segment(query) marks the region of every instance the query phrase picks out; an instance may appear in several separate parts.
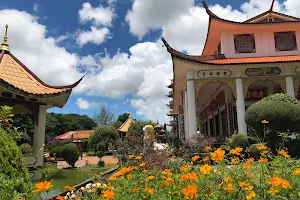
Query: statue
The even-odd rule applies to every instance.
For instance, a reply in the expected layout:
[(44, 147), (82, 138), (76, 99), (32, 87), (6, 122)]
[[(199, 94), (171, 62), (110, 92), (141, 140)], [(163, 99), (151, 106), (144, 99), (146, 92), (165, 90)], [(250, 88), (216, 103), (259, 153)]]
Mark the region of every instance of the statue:
[(143, 151), (144, 155), (148, 153), (149, 151), (154, 149), (153, 144), (155, 140), (155, 133), (154, 129), (152, 125), (147, 125), (143, 128), (144, 134), (144, 147)]

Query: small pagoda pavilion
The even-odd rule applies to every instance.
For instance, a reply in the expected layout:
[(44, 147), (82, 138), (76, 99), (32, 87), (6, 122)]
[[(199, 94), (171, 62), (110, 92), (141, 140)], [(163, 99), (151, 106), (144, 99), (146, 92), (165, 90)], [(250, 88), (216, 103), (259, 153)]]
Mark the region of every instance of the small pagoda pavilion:
[(62, 86), (49, 86), (40, 79), (10, 52), (7, 35), (8, 25), (6, 25), (4, 40), (5, 41), (1, 44), (0, 51), (0, 105), (6, 105), (13, 108), (13, 114), (28, 114), (33, 116), (35, 126), (32, 144), (33, 152), (32, 154), (24, 156), (25, 163), (29, 168), (30, 175), (32, 179), (40, 179), (41, 175), (35, 168), (44, 166), (44, 150), (45, 132), (46, 110), (53, 107), (63, 107), (67, 101), (71, 93), (73, 88), (79, 84), (82, 78), (72, 85)]
[(222, 140), (235, 132), (247, 134), (247, 125), (245, 121), (245, 113), (247, 108), (264, 97), (277, 93), (286, 93), (300, 99), (300, 18), (273, 11), (274, 0), (270, 0), (270, 7), (267, 11), (245, 21), (239, 22), (224, 19), (212, 12), (207, 4), (203, 0), (203, 5), (209, 18), (207, 36), (202, 55), (188, 55), (174, 49), (163, 39), (165, 46), (172, 57), (173, 65), (173, 80), (168, 87), (172, 89), (168, 95), (171, 99), (169, 105), (171, 109), (169, 116), (173, 117), (171, 125), (177, 129), (180, 137), (188, 139), (195, 135), (198, 131), (207, 136)]
[(128, 118), (117, 130), (119, 133), (122, 140), (126, 135), (126, 132), (127, 134), (129, 127), (130, 129), (131, 124), (134, 120), (130, 114)]

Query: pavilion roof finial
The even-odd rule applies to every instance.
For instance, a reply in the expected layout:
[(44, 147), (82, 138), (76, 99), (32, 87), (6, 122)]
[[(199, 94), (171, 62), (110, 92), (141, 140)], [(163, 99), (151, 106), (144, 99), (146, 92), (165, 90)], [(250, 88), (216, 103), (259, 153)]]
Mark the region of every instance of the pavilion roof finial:
[(274, 4), (275, 0), (272, 0), (272, 3), (270, 7), (269, 11), (273, 11)]
[(0, 50), (10, 51), (9, 50), (9, 45), (7, 41), (8, 41), (7, 33), (8, 31), (8, 24), (6, 24), (5, 27), (6, 28), (5, 31), (4, 40), (2, 44), (1, 45)]

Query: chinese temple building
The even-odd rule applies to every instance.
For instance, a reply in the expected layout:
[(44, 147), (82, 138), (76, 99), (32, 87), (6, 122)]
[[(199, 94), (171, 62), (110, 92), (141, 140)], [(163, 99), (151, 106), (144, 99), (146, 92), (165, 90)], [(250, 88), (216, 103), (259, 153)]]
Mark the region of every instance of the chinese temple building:
[(13, 108), (13, 114), (17, 115), (20, 114), (28, 114), (33, 116), (35, 126), (34, 131), (32, 144), (33, 152), (32, 154), (24, 156), (25, 162), (28, 167), (31, 178), (36, 179), (41, 179), (41, 173), (34, 169), (34, 168), (43, 166), (44, 162), (44, 150), (45, 132), (46, 110), (52, 107), (63, 107), (67, 101), (72, 91), (72, 89), (78, 85), (81, 79), (72, 85), (64, 86), (52, 86), (48, 85), (41, 80), (19, 60), (10, 52), (9, 47), (7, 33), (8, 26), (7, 24), (3, 43), (1, 44), (0, 51), (0, 106), (7, 105)]
[(273, 11), (274, 0), (273, 0), (269, 10), (244, 22), (237, 22), (223, 19), (211, 11), (205, 2), (202, 3), (209, 17), (209, 23), (206, 41), (201, 55), (190, 55), (184, 54), (174, 49), (163, 39), (165, 45), (173, 60), (173, 81), (168, 87), (172, 89), (168, 96), (172, 98), (169, 105), (171, 109), (169, 116), (173, 116), (172, 125), (181, 138), (190, 138), (199, 131), (203, 134), (221, 140), (237, 131), (238, 133), (247, 134), (247, 126), (245, 122), (245, 112), (248, 107), (262, 98), (275, 93), (286, 93), (299, 98), (300, 74), (300, 19), (295, 17)]
[(123, 139), (124, 136), (126, 136), (126, 132), (127, 134), (129, 127), (130, 129), (131, 124), (134, 120), (130, 114), (129, 117), (127, 119), (117, 130), (119, 133), (121, 138)]

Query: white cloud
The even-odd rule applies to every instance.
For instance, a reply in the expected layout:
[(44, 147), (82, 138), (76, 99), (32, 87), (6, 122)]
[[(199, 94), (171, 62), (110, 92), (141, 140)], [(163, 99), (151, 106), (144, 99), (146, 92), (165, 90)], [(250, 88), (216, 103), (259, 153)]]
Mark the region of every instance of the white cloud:
[(100, 103), (98, 102), (89, 102), (89, 101), (82, 98), (77, 98), (76, 104), (79, 108), (84, 110), (93, 109), (99, 107)]
[(33, 8), (34, 12), (37, 13), (39, 13), (37, 12), (41, 9), (39, 8), (43, 8), (43, 6), (37, 3), (34, 3)]
[[(113, 10), (109, 7), (105, 8), (103, 6), (95, 7), (95, 8), (91, 6), (91, 4), (87, 2), (86, 2), (82, 4), (82, 9), (78, 11), (79, 17), (79, 19), (81, 23), (85, 23), (91, 21), (92, 21), (94, 25), (99, 26), (101, 25), (106, 26), (111, 26), (114, 16)], [(113, 2), (109, 2), (112, 3), (113, 5)]]
[(91, 29), (91, 31), (81, 31), (78, 35), (78, 37), (76, 41), (79, 45), (83, 46), (85, 44), (89, 43), (93, 43), (99, 45), (105, 41), (106, 39), (111, 37), (109, 29), (105, 27), (103, 28), (97, 28), (92, 26)]

